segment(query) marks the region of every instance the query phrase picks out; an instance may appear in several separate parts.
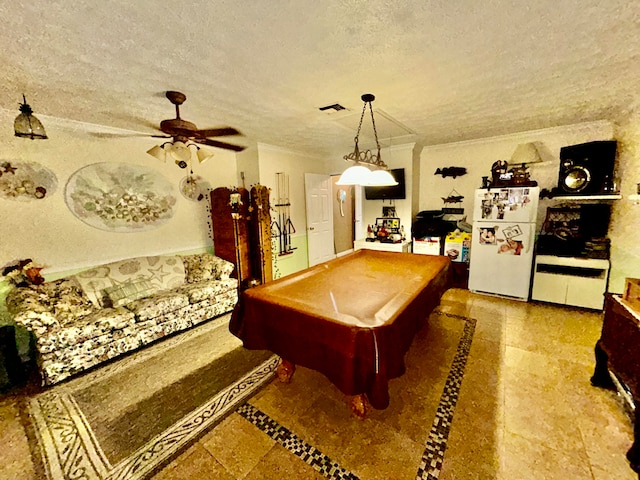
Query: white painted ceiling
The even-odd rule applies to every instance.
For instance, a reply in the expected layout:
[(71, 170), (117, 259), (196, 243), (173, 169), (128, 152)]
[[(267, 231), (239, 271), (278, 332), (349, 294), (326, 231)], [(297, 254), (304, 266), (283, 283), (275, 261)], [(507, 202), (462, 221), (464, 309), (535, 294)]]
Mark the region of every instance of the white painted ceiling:
[[(242, 131), (245, 137), (218, 138), (248, 146), (261, 142), (316, 154), (349, 153), (361, 111), (363, 93), (374, 93), (380, 141), (401, 137), (430, 145), (589, 121), (623, 119), (636, 106), (640, 88), (640, 1), (608, 0), (455, 1), (449, 0), (276, 0), (240, 1), (108, 0), (47, 1), (0, 0), (0, 65), (1, 69), (0, 108), (17, 111), (23, 92), (37, 115), (52, 116), (148, 133), (164, 118), (174, 118), (174, 108), (163, 95), (166, 90), (178, 90), (188, 95), (180, 115), (203, 128), (231, 125)], [(327, 114), (317, 108), (338, 102), (349, 110)]]

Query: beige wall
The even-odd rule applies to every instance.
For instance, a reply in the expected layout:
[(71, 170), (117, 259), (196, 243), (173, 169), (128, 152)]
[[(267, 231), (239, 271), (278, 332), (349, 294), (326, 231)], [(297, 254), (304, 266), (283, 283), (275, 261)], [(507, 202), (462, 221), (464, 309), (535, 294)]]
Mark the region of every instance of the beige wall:
[[(46, 276), (132, 256), (187, 251), (211, 247), (208, 203), (188, 201), (177, 192), (177, 184), (187, 173), (172, 164), (164, 164), (147, 155), (145, 151), (161, 140), (139, 136), (104, 138), (91, 133), (121, 134), (126, 132), (39, 115), (51, 137), (44, 141), (32, 141), (15, 137), (10, 127), (17, 112), (0, 110), (0, 123), (6, 127), (0, 131), (0, 162), (36, 162), (52, 170), (57, 176), (57, 190), (42, 200), (29, 202), (0, 199), (0, 216), (3, 228), (0, 238), (0, 265), (28, 256), (47, 266)], [(613, 203), (613, 212), (609, 235), (612, 241), (610, 292), (623, 291), (625, 277), (640, 277), (640, 244), (637, 240), (640, 206), (627, 199), (640, 181), (640, 115), (633, 115), (625, 123), (594, 122), (419, 149), (410, 144), (383, 149), (383, 158), (390, 168), (405, 168), (407, 183), (407, 199), (394, 201), (408, 234), (413, 216), (419, 211), (443, 208), (442, 199), (454, 189), (466, 198), (461, 206), (470, 213), (472, 191), (480, 185), (482, 176), (489, 174), (491, 164), (498, 159), (509, 159), (518, 143), (537, 141), (544, 143), (550, 158), (548, 162), (531, 166), (531, 175), (544, 189), (556, 186), (560, 147), (567, 145), (612, 138), (618, 140), (617, 181), (624, 199)], [(70, 212), (64, 200), (64, 189), (69, 177), (80, 168), (99, 162), (122, 162), (147, 166), (155, 169), (175, 185), (177, 202), (174, 217), (159, 228), (143, 232), (115, 233), (97, 229), (83, 223)], [(247, 188), (257, 181), (274, 189), (276, 172), (287, 172), (290, 177), (291, 199), (291, 218), (297, 230), (292, 239), (296, 252), (280, 261), (282, 275), (307, 267), (304, 173), (336, 174), (345, 169), (347, 164), (339, 159), (323, 159), (266, 145), (258, 145), (238, 158), (231, 152), (212, 148), (216, 155), (195, 170), (211, 187), (241, 185), (240, 172), (244, 170)], [(364, 201), (359, 238), (364, 235), (367, 222), (372, 223), (381, 213), (383, 201)], [(437, 167), (464, 166), (470, 173), (454, 180), (432, 174)], [(541, 201), (539, 223), (543, 220), (549, 200)]]
[[(173, 164), (164, 164), (146, 154), (146, 150), (163, 140), (149, 137), (127, 137), (101, 138), (92, 133), (119, 134), (124, 132), (38, 115), (46, 129), (49, 139), (34, 141), (13, 136), (12, 125), (17, 112), (0, 111), (0, 125), (4, 126), (0, 131), (0, 162), (35, 162), (55, 172), (58, 182), (56, 191), (37, 201), (14, 201), (0, 198), (0, 217), (2, 221), (2, 232), (0, 236), (0, 266), (20, 258), (30, 258), (46, 266), (45, 275), (66, 271), (133, 256), (193, 250), (213, 245), (209, 225), (208, 201), (196, 202), (185, 199), (176, 189), (186, 172)], [(158, 228), (142, 232), (115, 233), (96, 229), (84, 223), (71, 213), (64, 200), (65, 185), (72, 174), (85, 166), (101, 162), (121, 162), (151, 167), (164, 176), (175, 188), (176, 203), (174, 217)], [(215, 156), (203, 164), (194, 167), (194, 173), (203, 177), (212, 187), (234, 185), (236, 181), (235, 154), (223, 150), (213, 149)]]
[[(550, 161), (530, 166), (531, 178), (537, 181), (542, 189), (557, 186), (560, 147), (596, 140), (616, 139), (618, 143), (618, 152), (615, 171), (615, 178), (624, 199), (612, 202), (612, 218), (609, 230), (611, 242), (611, 269), (609, 281), (609, 291), (619, 293), (623, 292), (625, 277), (640, 277), (640, 243), (638, 239), (640, 220), (640, 206), (629, 200), (628, 195), (636, 192), (637, 185), (640, 181), (640, 116), (635, 115), (625, 122), (617, 125), (605, 121), (572, 125), (479, 140), (424, 148), (420, 156), (421, 175), (420, 179), (419, 210), (440, 209), (443, 205), (441, 198), (447, 195), (454, 188), (466, 198), (462, 204), (471, 221), (472, 191), (481, 185), (481, 177), (489, 174), (491, 165), (495, 160), (502, 159), (508, 160), (518, 144), (531, 141), (538, 141), (544, 144), (550, 157)], [(437, 167), (462, 166), (468, 169), (468, 175), (455, 179), (432, 175)], [(538, 218), (538, 231), (548, 208), (554, 202), (547, 199), (540, 202)]]
[[(276, 202), (276, 173), (283, 172), (289, 176), (290, 210), (290, 217), (296, 231), (292, 236), (292, 242), (295, 249), (292, 254), (275, 257), (275, 274), (279, 277), (295, 272), (308, 267), (306, 232), (307, 231), (304, 174), (309, 173), (327, 174), (326, 162), (322, 159), (311, 155), (280, 148), (264, 144), (258, 144), (258, 150), (260, 177), (260, 183), (271, 189), (270, 202), (272, 209), (272, 218), (276, 221), (274, 206)], [(278, 245), (275, 241), (273, 245), (274, 250), (278, 253)]]
[(640, 205), (628, 199), (628, 196), (637, 192), (637, 185), (640, 181), (640, 115), (634, 114), (625, 122), (615, 126), (615, 137), (618, 141), (618, 158), (617, 181), (624, 199), (614, 203), (609, 233), (611, 240), (611, 255), (612, 269), (609, 282), (609, 291), (619, 293), (624, 292), (625, 277), (640, 278), (640, 243), (639, 239), (640, 227)]
[[(419, 210), (436, 210), (443, 207), (442, 197), (446, 197), (454, 189), (465, 197), (459, 206), (464, 208), (470, 222), (473, 203), (473, 191), (481, 186), (483, 176), (490, 176), (491, 166), (497, 160), (509, 160), (518, 144), (537, 141), (543, 144), (548, 161), (532, 165), (530, 169), (531, 179), (536, 180), (541, 188), (551, 189), (557, 185), (560, 147), (596, 140), (612, 139), (614, 134), (613, 124), (606, 122), (595, 122), (521, 133), (430, 147), (425, 147), (421, 153), (421, 169)], [(467, 168), (467, 175), (455, 178), (435, 175), (436, 168), (458, 166)], [(547, 201), (541, 201), (539, 220), (542, 221), (548, 205)]]

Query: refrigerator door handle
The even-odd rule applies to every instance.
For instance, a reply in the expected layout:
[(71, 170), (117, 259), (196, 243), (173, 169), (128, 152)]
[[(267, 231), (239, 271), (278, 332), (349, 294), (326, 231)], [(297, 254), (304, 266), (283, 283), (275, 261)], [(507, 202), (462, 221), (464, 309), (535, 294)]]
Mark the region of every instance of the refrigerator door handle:
[(529, 253), (533, 247), (533, 241), (535, 240), (536, 236), (536, 230), (532, 225), (529, 229), (529, 240), (527, 244), (526, 252)]

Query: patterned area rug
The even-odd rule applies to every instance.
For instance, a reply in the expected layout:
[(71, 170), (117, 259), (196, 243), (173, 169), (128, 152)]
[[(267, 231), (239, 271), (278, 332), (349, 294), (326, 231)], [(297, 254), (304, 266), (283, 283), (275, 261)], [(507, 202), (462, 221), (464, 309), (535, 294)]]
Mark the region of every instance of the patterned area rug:
[(110, 479), (135, 480), (147, 478), (235, 409), (272, 378), (278, 359), (269, 352), (245, 350), (238, 339), (229, 333), (226, 315), (70, 381), (53, 387), (31, 399), (28, 408), (45, 473), (49, 479)]

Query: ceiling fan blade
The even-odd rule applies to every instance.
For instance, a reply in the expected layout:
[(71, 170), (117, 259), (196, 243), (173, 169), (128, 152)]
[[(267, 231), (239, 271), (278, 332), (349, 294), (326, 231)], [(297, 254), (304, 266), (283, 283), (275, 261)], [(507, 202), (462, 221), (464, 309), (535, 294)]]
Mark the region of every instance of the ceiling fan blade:
[(234, 128), (230, 127), (222, 127), (218, 128), (206, 129), (194, 131), (194, 135), (200, 138), (212, 137), (223, 136), (236, 135), (240, 135), (240, 132)]
[(196, 139), (195, 142), (206, 145), (220, 148), (234, 151), (238, 152), (242, 151), (247, 147), (239, 146), (235, 145), (210, 139)]
[(155, 135), (140, 133), (118, 133), (104, 132), (94, 131), (92, 132), (88, 132), (91, 136), (99, 138), (121, 138), (144, 137), (168, 138), (170, 137), (165, 136)]
[(168, 130), (164, 132), (172, 137), (180, 136), (188, 138), (193, 138), (194, 136), (194, 131), (192, 130), (187, 129), (183, 128), (179, 128), (175, 127), (177, 128), (166, 129)]

